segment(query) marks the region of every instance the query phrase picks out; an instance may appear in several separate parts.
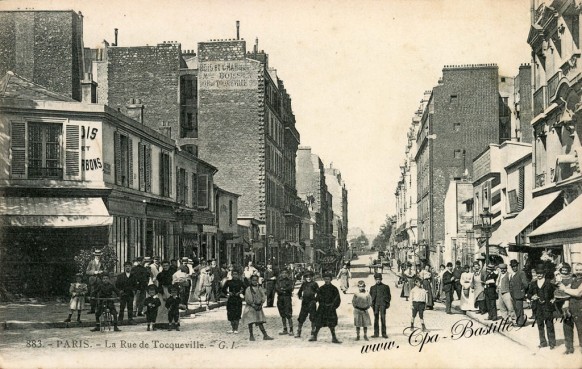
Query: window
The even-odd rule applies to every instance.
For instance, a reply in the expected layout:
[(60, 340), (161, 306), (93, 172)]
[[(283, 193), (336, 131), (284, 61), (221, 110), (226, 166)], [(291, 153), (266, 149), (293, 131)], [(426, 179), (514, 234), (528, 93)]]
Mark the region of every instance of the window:
[(451, 94), (450, 97), (450, 101), (448, 101), (452, 104), (456, 104), (458, 101), (458, 95), (456, 94)]
[(171, 185), (172, 168), (170, 154), (162, 152), (160, 155), (160, 166), (159, 164), (160, 172), (160, 195), (162, 196), (169, 197), (171, 193), (170, 191)]
[(115, 169), (115, 183), (120, 186), (129, 187), (133, 186), (133, 169), (132, 140), (127, 136), (115, 131), (114, 137)]
[(515, 189), (508, 191), (508, 198), (509, 208), (509, 212), (511, 213), (519, 211), (518, 206), (518, 198), (517, 193)]
[(198, 193), (197, 191), (198, 197), (198, 208), (209, 209), (209, 182), (207, 174), (199, 174), (198, 177)]
[(525, 169), (523, 166), (519, 168), (519, 196), (517, 202), (517, 210), (519, 211), (523, 210), (524, 206), (525, 188)]
[(29, 165), (28, 172), (28, 178), (62, 178), (63, 174), (60, 161), (61, 145), (60, 141), (61, 137), (62, 124), (29, 123), (29, 136), (28, 156), (28, 161)]
[(458, 149), (454, 150), (454, 158), (457, 159), (463, 158), (462, 157), (462, 150)]
[(10, 141), (10, 174), (12, 178), (43, 178), (73, 180), (80, 180), (81, 170), (80, 149), (81, 143), (80, 126), (53, 122), (11, 122)]
[(151, 192), (151, 147), (147, 144), (143, 143), (139, 143), (138, 149), (139, 181), (139, 187), (140, 191)]
[(506, 82), (506, 78), (505, 77), (501, 77), (501, 81), (502, 83)]
[(181, 204), (186, 205), (187, 189), (186, 170), (183, 168), (179, 168), (177, 167), (176, 171), (177, 175), (176, 184), (176, 201)]
[(461, 124), (459, 123), (453, 123), (453, 131), (455, 132), (459, 132), (461, 127)]

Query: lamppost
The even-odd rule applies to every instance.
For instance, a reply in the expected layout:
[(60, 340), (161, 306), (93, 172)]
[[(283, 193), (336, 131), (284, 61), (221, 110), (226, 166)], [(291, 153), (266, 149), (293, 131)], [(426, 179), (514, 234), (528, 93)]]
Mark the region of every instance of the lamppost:
[(472, 229), (466, 231), (467, 239), (467, 243), (466, 241), (467, 247), (467, 258), (465, 262), (463, 263), (468, 264), (469, 264), (474, 261), (473, 258), (474, 252), (474, 248), (472, 240), (473, 240), (474, 235), (474, 231)]
[(492, 222), (493, 214), (489, 212), (489, 207), (484, 207), (483, 213), (480, 214), (481, 220), (481, 227), (483, 234), (485, 238), (485, 262), (487, 266), (489, 263), (489, 239), (491, 235)]
[(269, 265), (268, 253), (268, 249), (273, 240), (274, 236), (270, 235), (268, 235), (265, 240), (266, 241), (265, 250), (265, 268), (268, 263)]

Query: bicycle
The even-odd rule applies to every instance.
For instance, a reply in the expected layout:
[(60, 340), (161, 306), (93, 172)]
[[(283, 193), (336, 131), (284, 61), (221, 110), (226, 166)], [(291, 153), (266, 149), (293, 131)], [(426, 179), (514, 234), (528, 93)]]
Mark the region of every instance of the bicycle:
[(118, 300), (118, 298), (94, 298), (97, 300), (97, 304), (100, 308), (101, 314), (99, 319), (100, 329), (101, 332), (105, 332), (105, 330), (111, 331), (114, 323), (113, 315), (110, 310), (109, 306), (107, 302), (112, 301), (114, 302)]

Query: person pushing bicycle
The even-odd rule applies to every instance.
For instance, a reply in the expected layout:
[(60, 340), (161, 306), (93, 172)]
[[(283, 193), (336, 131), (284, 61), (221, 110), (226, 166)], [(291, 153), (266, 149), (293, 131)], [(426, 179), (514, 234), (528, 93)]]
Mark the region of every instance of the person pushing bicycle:
[(120, 293), (118, 289), (111, 283), (109, 273), (102, 273), (102, 283), (98, 288), (96, 292), (97, 308), (95, 316), (96, 318), (96, 327), (91, 330), (92, 332), (100, 331), (100, 318), (105, 309), (108, 309), (113, 318), (114, 331), (120, 331), (117, 324), (117, 311), (115, 307), (114, 298), (119, 297)]

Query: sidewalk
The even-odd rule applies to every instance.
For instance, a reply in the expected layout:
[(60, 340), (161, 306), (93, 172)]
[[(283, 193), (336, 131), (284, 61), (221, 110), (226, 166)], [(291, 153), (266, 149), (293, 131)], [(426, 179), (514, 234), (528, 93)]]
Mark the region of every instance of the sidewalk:
[[(95, 318), (94, 314), (87, 314), (87, 310), (83, 311), (81, 318), (81, 323), (76, 323), (76, 313), (72, 318), (73, 322), (69, 323), (62, 322), (67, 318), (69, 311), (69, 303), (55, 301), (43, 302), (38, 302), (34, 300), (0, 304), (0, 330), (35, 329), (65, 328), (72, 327), (93, 327), (95, 324)], [(189, 309), (186, 311), (180, 311), (180, 317), (187, 317), (226, 305), (226, 300), (222, 298), (220, 302), (211, 302), (207, 308), (206, 306), (198, 307), (198, 303), (189, 304)], [(145, 317), (134, 317), (134, 320), (137, 324), (146, 322)]]
[[(565, 350), (564, 338), (564, 334), (561, 321), (559, 319), (554, 322), (555, 333), (556, 337), (556, 347), (553, 351), (548, 348), (538, 348), (539, 340), (537, 325), (533, 325), (534, 321), (531, 309), (524, 309), (524, 313), (528, 319), (523, 327), (512, 327), (511, 330), (501, 330), (498, 333), (534, 352), (538, 351), (545, 354), (558, 357), (562, 357)], [(454, 300), (452, 304), (452, 309), (458, 314), (462, 314), (478, 322), (486, 327), (499, 321), (494, 321), (486, 320), (487, 314), (482, 315), (475, 311), (469, 311), (465, 313), (459, 308), (460, 300)], [(579, 346), (576, 346), (577, 340), (574, 340), (576, 353), (580, 353)], [(444, 302), (435, 301), (436, 304), (444, 305)], [(480, 327), (476, 325), (472, 328), (476, 330)], [(398, 275), (393, 271), (391, 271), (396, 276)]]

